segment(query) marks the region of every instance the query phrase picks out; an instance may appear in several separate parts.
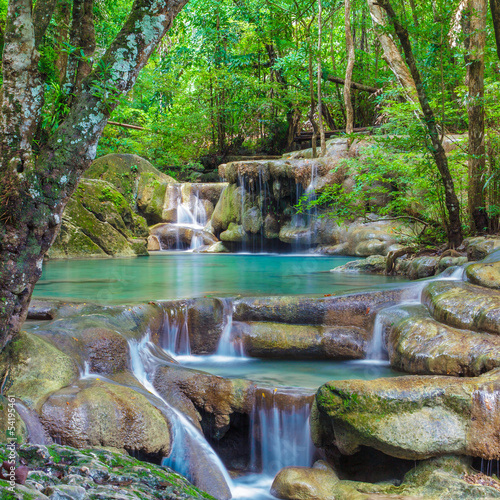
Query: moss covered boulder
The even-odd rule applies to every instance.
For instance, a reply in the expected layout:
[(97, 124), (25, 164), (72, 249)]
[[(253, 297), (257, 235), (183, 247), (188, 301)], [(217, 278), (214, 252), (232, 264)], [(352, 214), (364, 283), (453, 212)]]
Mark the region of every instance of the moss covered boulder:
[(466, 269), (466, 273), (467, 277), (471, 283), (484, 287), (493, 289), (500, 290), (500, 261), (496, 262), (485, 262), (469, 265)]
[(424, 459), (445, 454), (468, 455), (497, 460), (500, 456), (500, 371), (496, 371), (474, 378), (415, 376), (366, 381), (358, 380), (329, 382), (318, 390), (312, 421), (312, 431), (313, 439), (318, 447), (329, 449), (333, 447), (348, 455), (355, 453), (361, 446), (372, 447), (388, 455), (405, 459)]
[(8, 394), (13, 394), (31, 408), (38, 409), (50, 394), (70, 384), (78, 378), (79, 374), (78, 366), (72, 358), (41, 337), (30, 333), (21, 333), (2, 353), (0, 357), (0, 370), (2, 378), (6, 380), (7, 384)]
[(145, 220), (134, 212), (122, 194), (111, 184), (105, 181), (93, 180), (82, 180), (77, 189), (68, 203), (64, 212), (61, 230), (48, 254), (50, 258), (87, 257), (117, 257), (141, 255), (146, 255), (146, 240), (148, 232)]
[(211, 217), (211, 224), (215, 235), (220, 235), (221, 232), (226, 231), (231, 223), (237, 224), (241, 224), (242, 189), (235, 184), (230, 184), (223, 191)]

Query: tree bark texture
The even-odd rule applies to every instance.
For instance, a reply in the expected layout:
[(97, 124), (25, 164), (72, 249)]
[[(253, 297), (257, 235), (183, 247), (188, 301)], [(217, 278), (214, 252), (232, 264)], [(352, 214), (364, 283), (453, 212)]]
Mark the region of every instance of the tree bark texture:
[[(7, 22), (3, 58), (3, 84), (0, 144), (0, 349), (18, 333), (25, 319), (34, 286), (41, 274), (43, 257), (54, 240), (61, 223), (63, 209), (76, 187), (81, 176), (95, 158), (97, 143), (110, 114), (118, 103), (118, 97), (131, 89), (141, 69), (187, 0), (136, 0), (129, 17), (102, 59), (109, 71), (103, 76), (100, 64), (82, 83), (82, 91), (76, 98), (66, 119), (41, 148), (36, 159), (31, 151), (31, 142), (39, 120), (42, 100), (42, 87), (37, 65), (38, 59), (30, 0), (10, 0)], [(98, 88), (95, 81), (102, 81)]]
[(415, 83), (411, 74), (404, 62), (400, 52), (393, 39), (387, 32), (387, 24), (386, 17), (381, 7), (383, 3), (376, 0), (367, 0), (370, 13), (378, 39), (383, 50), (383, 57), (400, 84), (405, 93), (405, 97), (411, 102), (418, 104), (418, 98)]
[[(353, 133), (354, 123), (354, 113), (351, 96), (351, 89), (352, 77), (355, 60), (354, 44), (351, 27), (351, 22), (350, 18), (351, 14), (351, 0), (345, 0), (345, 11), (344, 9), (345, 23), (346, 49), (348, 56), (345, 80), (344, 89), (344, 103), (346, 111), (346, 134), (349, 135)], [(348, 138), (348, 150), (352, 143), (352, 138)]]
[(485, 67), (484, 54), (486, 39), (486, 21), (487, 5), (486, 0), (469, 0), (467, 12), (469, 19), (468, 49), (467, 57), (467, 81), (469, 92), (467, 106), (469, 125), (468, 123), (469, 147), (468, 172), (469, 176), (468, 197), (468, 202), (471, 230), (475, 233), (487, 231), (488, 227), (488, 217), (486, 209), (485, 183), (486, 169), (485, 129), (484, 92), (484, 73)]
[[(429, 103), (417, 65), (414, 57), (408, 32), (403, 26), (399, 20), (389, 0), (377, 0), (379, 6), (385, 10), (404, 51), (406, 61), (415, 87), (415, 91), (422, 111), (424, 123), (427, 129), (431, 144), (430, 150), (433, 156), (441, 178), (444, 187), (445, 197), (445, 202), (448, 214), (448, 222), (447, 227), (448, 239), (448, 243), (451, 248), (455, 248), (459, 246), (463, 240), (463, 236), (460, 217), (460, 211), (459, 202), (455, 191), (453, 179), (449, 170), (447, 157), (440, 138), (435, 116), (433, 111)], [(368, 0), (369, 3), (373, 0)]]
[(500, 58), (500, 0), (490, 0), (490, 8), (492, 16), (495, 35), (496, 42), (497, 52), (498, 57)]

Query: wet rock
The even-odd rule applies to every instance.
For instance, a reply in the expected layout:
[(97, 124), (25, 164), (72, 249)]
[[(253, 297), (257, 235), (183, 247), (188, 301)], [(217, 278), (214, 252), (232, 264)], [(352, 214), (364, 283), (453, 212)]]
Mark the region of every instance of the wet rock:
[(241, 224), (241, 205), (242, 189), (235, 184), (230, 184), (222, 193), (211, 217), (211, 223), (215, 235), (220, 235), (220, 233), (228, 229), (230, 223)]
[(161, 249), (161, 245), (159, 240), (157, 236), (155, 235), (151, 235), (148, 237), (147, 244), (147, 250), (150, 251), (160, 251)]
[(155, 374), (153, 383), (159, 394), (177, 408), (181, 408), (184, 413), (190, 416), (193, 422), (208, 435), (217, 440), (221, 439), (229, 428), (231, 417), (234, 413), (250, 413), (252, 404), (249, 393), (252, 384), (250, 381), (225, 379), (208, 373), (176, 366), (165, 366), (158, 369)]
[(474, 237), (476, 238), (470, 238), (464, 241), (464, 246), (466, 247), (468, 260), (471, 261), (478, 261), (484, 259), (487, 255), (500, 247), (500, 239), (498, 238)]
[(189, 248), (194, 238), (200, 239), (203, 245), (212, 245), (217, 242), (217, 238), (212, 234), (207, 231), (200, 229), (193, 228), (192, 226), (184, 226), (176, 224), (158, 224), (150, 228), (150, 235), (155, 237), (159, 240), (161, 249), (163, 250), (179, 248)]
[[(107, 500), (111, 499), (154, 500), (159, 496), (173, 500), (215, 499), (191, 484), (185, 478), (168, 468), (137, 460), (126, 454), (99, 448), (78, 451), (73, 448), (57, 445), (48, 447), (21, 445), (17, 451), (19, 458), (25, 461), (30, 469), (41, 468), (45, 470), (30, 470), (25, 486), (16, 484), (15, 491), (9, 498), (16, 499), (59, 499), (70, 500), (88, 498)], [(0, 489), (6, 492), (7, 482), (0, 480)], [(6, 447), (0, 447), (0, 453), (6, 453)]]
[(80, 448), (96, 446), (107, 446), (160, 458), (170, 453), (170, 436), (169, 425), (164, 416), (158, 409), (151, 405), (143, 395), (127, 387), (123, 387), (95, 379), (84, 379), (75, 384), (65, 388), (51, 395), (43, 405), (41, 411), (41, 421), (53, 439), (63, 444)]
[(480, 377), (468, 378), (429, 376), (413, 376), (364, 381), (358, 380), (329, 382), (318, 390), (312, 420), (312, 435), (316, 446), (324, 448), (335, 446), (344, 454), (353, 454), (362, 446), (368, 446), (398, 458), (419, 460), (445, 454), (470, 455), (490, 459), (500, 457), (499, 411), (500, 405), (500, 372), (496, 370)]
[(191, 350), (192, 354), (213, 354), (217, 349), (224, 325), (223, 306), (220, 300), (216, 299), (196, 299), (189, 305), (188, 312), (188, 327)]
[(59, 350), (50, 343), (37, 335), (21, 332), (0, 355), (0, 370), (4, 378), (8, 373), (8, 378), (12, 383), (9, 392), (24, 401), (29, 407), (38, 409), (40, 405), (49, 394), (71, 384), (79, 375), (77, 364), (70, 357)]
[(128, 366), (129, 353), (127, 340), (116, 331), (104, 328), (91, 328), (82, 332), (82, 340), (88, 353), (89, 373), (110, 374), (126, 370)]
[(331, 272), (336, 273), (356, 273), (379, 274), (384, 274), (386, 267), (386, 257), (379, 255), (373, 255), (365, 259), (353, 261), (349, 262), (342, 266), (339, 266), (331, 270)]
[(134, 213), (126, 200), (116, 188), (108, 182), (97, 180), (83, 180), (69, 201), (64, 211), (61, 231), (49, 252), (49, 258), (87, 257), (130, 256), (147, 254), (144, 243), (140, 244), (138, 239), (134, 245), (128, 240), (147, 236), (147, 227), (144, 219)]
[[(27, 441), (28, 435), (28, 430), (16, 407), (18, 405), (12, 400), (0, 394), (0, 443), (11, 443), (13, 438), (17, 443), (23, 443)], [(14, 417), (14, 422), (12, 425), (12, 417)], [(17, 410), (12, 414), (12, 409)], [(13, 426), (15, 430), (11, 430)]]
[(476, 376), (500, 366), (500, 336), (454, 328), (439, 322), (432, 318), (425, 306), (415, 306), (403, 306), (386, 313), (386, 323), (388, 323), (386, 334), (389, 357), (393, 368), (407, 373)]
[(280, 226), (278, 218), (275, 215), (269, 214), (265, 217), (263, 228), (264, 233), (264, 237), (268, 239), (275, 239), (279, 237)]
[(428, 277), (433, 276), (436, 272), (438, 265), (439, 261), (439, 257), (431, 256), (424, 256), (420, 257), (417, 257), (411, 261), (407, 270), (406, 273), (410, 280), (414, 280)]
[(248, 238), (247, 234), (243, 226), (234, 223), (230, 223), (227, 229), (220, 233), (220, 237), (221, 241), (226, 242), (242, 242), (247, 240)]
[(403, 300), (417, 299), (419, 293), (412, 286), (404, 289), (386, 290), (378, 292), (365, 292), (335, 297), (326, 297), (316, 298), (296, 296), (280, 297), (243, 298), (234, 301), (234, 321), (249, 322), (261, 322), (284, 323), (298, 325), (309, 325), (340, 326), (359, 328), (371, 332), (376, 313), (382, 308), (397, 304)]
[(295, 359), (362, 359), (365, 355), (368, 333), (360, 328), (343, 326), (328, 327), (313, 325), (294, 325), (282, 323), (268, 323), (264, 322), (252, 323), (234, 323), (233, 324), (233, 337), (241, 340), (245, 353), (250, 356), (262, 358)]
[(500, 335), (500, 292), (459, 281), (436, 281), (427, 285), (423, 292), (422, 301), (429, 309), (433, 317), (438, 321), (454, 327)]
[(218, 242), (210, 246), (201, 252), (205, 253), (230, 253), (230, 250), (225, 246), (223, 242)]
[(459, 266), (463, 266), (468, 262), (467, 257), (453, 257), (444, 257), (439, 259), (436, 274), (440, 273), (451, 267)]
[[(151, 163), (137, 155), (129, 154), (109, 154), (95, 160), (90, 167), (85, 173), (85, 178), (105, 180), (114, 185), (127, 200), (131, 206), (135, 204), (136, 200), (143, 208), (148, 206), (147, 200), (150, 199), (152, 192), (149, 187), (154, 187), (158, 184), (169, 184), (175, 182), (174, 179), (164, 174), (155, 168)], [(145, 176), (145, 180), (142, 180), (142, 176)]]
[(271, 489), (271, 494), (276, 497), (281, 499), (296, 500), (335, 500), (334, 487), (339, 480), (335, 473), (332, 469), (309, 468), (303, 467), (286, 467), (278, 473), (273, 482)]
[(471, 283), (481, 286), (493, 289), (500, 289), (500, 262), (485, 262), (467, 266), (466, 271), (467, 277)]

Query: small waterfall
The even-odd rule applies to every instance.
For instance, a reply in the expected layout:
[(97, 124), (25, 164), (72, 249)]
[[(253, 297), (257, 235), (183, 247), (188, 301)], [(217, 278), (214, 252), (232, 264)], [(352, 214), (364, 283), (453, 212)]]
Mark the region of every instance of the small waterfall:
[[(207, 442), (202, 434), (191, 422), (187, 417), (174, 407), (168, 404), (157, 392), (150, 379), (157, 367), (164, 362), (153, 354), (155, 346), (150, 343), (150, 333), (140, 341), (129, 340), (129, 348), (132, 372), (137, 379), (148, 392), (163, 404), (161, 409), (165, 414), (169, 422), (171, 431), (172, 446), (170, 454), (162, 460), (162, 465), (168, 466), (185, 476), (200, 487), (204, 486), (197, 481), (197, 474), (200, 474), (201, 480), (207, 475), (220, 475), (220, 480), (226, 483), (228, 490), (225, 498), (231, 498), (229, 490), (232, 486), (232, 482), (227, 471), (219, 458)], [(193, 470), (192, 463), (198, 464), (197, 470)], [(207, 464), (212, 470), (206, 471)]]
[(298, 466), (311, 467), (316, 449), (311, 441), (309, 420), (312, 397), (282, 393), (268, 389), (257, 389), (255, 403), (251, 417), (251, 470), (262, 470), (262, 475), (273, 476), (281, 469), (288, 466)]
[(481, 460), (480, 471), (484, 474), (491, 476), (495, 475), (498, 478), (500, 478), (500, 460), (496, 459), (488, 460), (481, 458)]
[(188, 328), (188, 310), (186, 305), (176, 308), (172, 308), (164, 311), (164, 321), (160, 341), (161, 347), (173, 356), (178, 355), (190, 355), (191, 352)]
[(387, 353), (383, 336), (384, 336), (384, 325), (383, 311), (380, 311), (375, 318), (373, 329), (372, 338), (369, 346), (367, 352), (366, 359), (373, 361), (380, 361), (388, 359)]
[(232, 299), (226, 298), (222, 298), (221, 301), (223, 308), (223, 329), (215, 355), (229, 357), (240, 357), (244, 356), (243, 349), (240, 343), (235, 341), (232, 337), (233, 307)]

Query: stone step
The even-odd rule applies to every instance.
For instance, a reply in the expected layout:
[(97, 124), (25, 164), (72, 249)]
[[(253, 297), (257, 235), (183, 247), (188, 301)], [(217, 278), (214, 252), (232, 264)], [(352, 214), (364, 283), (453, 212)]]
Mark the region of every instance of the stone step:
[(453, 281), (435, 281), (427, 285), (422, 294), (422, 301), (428, 308), (434, 319), (449, 326), (479, 332), (485, 332), (496, 335), (500, 335), (500, 292), (465, 282)]
[(432, 317), (426, 307), (421, 305), (404, 305), (384, 312), (385, 337), (390, 361), (393, 368), (407, 373), (464, 376), (476, 376), (500, 366), (500, 336), (455, 328), (439, 322)]

